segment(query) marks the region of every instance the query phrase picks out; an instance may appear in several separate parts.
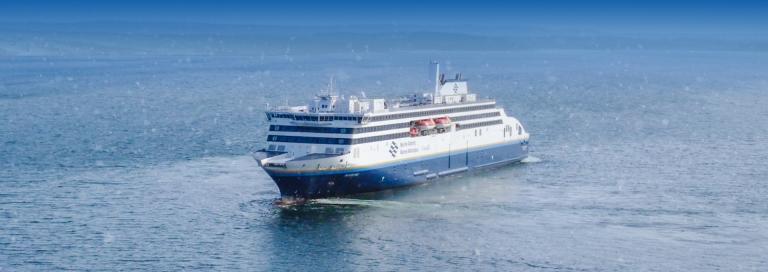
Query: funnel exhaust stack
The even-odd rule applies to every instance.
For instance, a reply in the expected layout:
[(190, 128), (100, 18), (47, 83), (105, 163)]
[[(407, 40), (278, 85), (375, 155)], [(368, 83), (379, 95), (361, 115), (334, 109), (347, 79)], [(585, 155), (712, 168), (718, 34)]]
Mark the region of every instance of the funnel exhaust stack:
[(430, 87), (434, 87), (433, 100), (433, 104), (435, 100), (436, 102), (436, 98), (439, 94), (439, 88), (441, 83), (440, 74), (440, 70), (439, 63), (436, 61), (431, 61), (429, 67), (428, 81), (430, 85)]

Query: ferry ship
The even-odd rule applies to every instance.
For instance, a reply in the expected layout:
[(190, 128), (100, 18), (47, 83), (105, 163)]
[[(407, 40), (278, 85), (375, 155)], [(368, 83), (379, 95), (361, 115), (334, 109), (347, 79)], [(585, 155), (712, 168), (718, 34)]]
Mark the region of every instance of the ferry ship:
[(453, 79), (446, 79), (437, 62), (430, 65), (430, 92), (391, 99), (334, 95), (331, 91), (318, 95), (305, 105), (276, 107), (266, 111), (269, 127), (265, 148), (254, 153), (256, 161), (276, 183), (283, 199), (308, 199), (348, 195), (385, 190), (424, 183), (450, 175), (518, 162), (527, 157), (529, 135), (518, 120), (510, 116), (492, 99), (483, 99), (470, 92), (467, 81), (458, 73)]

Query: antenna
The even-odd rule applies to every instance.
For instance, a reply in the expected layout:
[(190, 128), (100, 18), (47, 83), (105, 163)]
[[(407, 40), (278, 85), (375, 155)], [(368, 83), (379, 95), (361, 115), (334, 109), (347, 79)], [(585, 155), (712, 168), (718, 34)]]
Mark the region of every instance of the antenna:
[(328, 95), (333, 95), (334, 87), (335, 80), (334, 75), (331, 75), (329, 80), (328, 91)]

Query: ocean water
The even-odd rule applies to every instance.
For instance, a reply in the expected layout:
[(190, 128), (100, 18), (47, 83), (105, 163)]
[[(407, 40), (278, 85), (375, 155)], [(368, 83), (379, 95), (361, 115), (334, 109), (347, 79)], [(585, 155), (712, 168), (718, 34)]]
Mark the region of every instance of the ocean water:
[[(667, 49), (634, 47), (559, 48), (547, 47), (509, 50), (460, 47), (430, 51), (414, 45), (369, 49), (363, 42), (334, 45), (313, 51), (309, 45), (264, 47), (253, 52), (227, 51), (247, 47), (215, 40), (190, 37), (176, 54), (154, 50), (157, 39), (136, 34), (110, 44), (96, 36), (91, 42), (55, 35), (30, 38), (28, 43), (4, 39), (0, 52), (0, 271), (81, 270), (292, 270), (437, 270), (624, 271), (768, 271), (768, 55), (764, 50), (736, 48), (688, 50), (677, 44)], [(375, 96), (410, 93), (421, 89), (429, 59), (440, 59), (448, 73), (461, 71), (477, 94), (496, 98), (508, 113), (520, 119), (531, 134), (532, 156), (520, 164), (446, 179), (429, 185), (350, 198), (317, 200), (300, 206), (277, 206), (278, 189), (247, 153), (265, 142), (265, 107), (305, 99), (323, 89), (330, 76), (336, 77), (341, 94)]]

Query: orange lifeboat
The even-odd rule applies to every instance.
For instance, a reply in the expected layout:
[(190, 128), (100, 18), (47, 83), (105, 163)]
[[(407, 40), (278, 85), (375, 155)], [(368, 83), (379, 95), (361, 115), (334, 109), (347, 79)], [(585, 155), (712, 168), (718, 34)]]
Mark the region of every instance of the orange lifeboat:
[(445, 116), (446, 117), (440, 117), (435, 119), (434, 122), (435, 123), (437, 128), (446, 128), (450, 127), (451, 123), (451, 119), (449, 117)]
[(410, 128), (410, 135), (411, 137), (415, 137), (419, 135), (419, 129), (415, 127), (411, 127), (413, 128)]
[(436, 125), (434, 121), (431, 119), (423, 119), (425, 120), (420, 120), (415, 122), (416, 128), (418, 128), (420, 130), (425, 130), (434, 129)]

